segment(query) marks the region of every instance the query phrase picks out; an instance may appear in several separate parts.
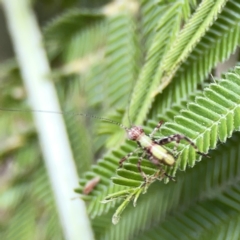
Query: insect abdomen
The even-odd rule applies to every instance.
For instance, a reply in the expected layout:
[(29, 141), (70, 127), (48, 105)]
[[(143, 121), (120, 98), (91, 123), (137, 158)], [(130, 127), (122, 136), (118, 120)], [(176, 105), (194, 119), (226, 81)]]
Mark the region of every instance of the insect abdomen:
[(156, 144), (152, 145), (152, 146), (150, 150), (151, 153), (154, 158), (159, 160), (159, 162), (161, 162), (165, 164), (170, 166), (174, 165), (175, 162), (175, 158), (164, 148)]
[(166, 165), (172, 166), (175, 162), (175, 160), (173, 156), (164, 148), (157, 144), (153, 142), (151, 138), (145, 135), (142, 135), (140, 139), (139, 138), (139, 143), (143, 149), (147, 149), (150, 154), (155, 158), (153, 159), (159, 160), (159, 163), (162, 163)]

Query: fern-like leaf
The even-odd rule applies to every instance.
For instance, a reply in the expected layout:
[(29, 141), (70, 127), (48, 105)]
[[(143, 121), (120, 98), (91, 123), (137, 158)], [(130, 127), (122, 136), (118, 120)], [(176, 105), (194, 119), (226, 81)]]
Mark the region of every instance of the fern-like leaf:
[(67, 12), (53, 20), (44, 28), (44, 32), (47, 43), (50, 53), (51, 57), (55, 57), (58, 54), (62, 52), (63, 48), (66, 44), (76, 34), (80, 31), (99, 21), (104, 19), (104, 15), (97, 11), (91, 11), (87, 10), (83, 11), (78, 9), (72, 9)]
[[(198, 43), (200, 39), (211, 25), (212, 25), (214, 21), (220, 13), (227, 1), (223, 0), (215, 1), (208, 0), (202, 2), (199, 6), (195, 13), (179, 34), (179, 35), (172, 47), (170, 51), (169, 51), (161, 65), (162, 71), (166, 74), (164, 75), (168, 77), (174, 73), (180, 63), (184, 61), (192, 50), (194, 46)], [(162, 84), (166, 84), (162, 78)]]
[[(217, 20), (210, 28), (197, 45), (189, 56), (176, 73), (172, 80), (172, 83), (164, 90), (162, 94), (157, 96), (154, 105), (151, 116), (156, 117), (157, 113), (163, 113), (174, 104), (179, 104), (182, 100), (187, 99), (189, 95), (196, 91), (198, 84), (202, 82), (210, 71), (214, 67), (219, 63), (227, 59), (236, 49), (240, 42), (240, 26), (239, 28), (240, 20), (240, 4), (235, 0), (230, 0), (227, 4)], [(157, 112), (153, 114), (154, 109)]]
[[(205, 89), (203, 94), (196, 97), (196, 101), (189, 104), (189, 110), (182, 110), (181, 114), (175, 117), (175, 123), (166, 123), (161, 130), (162, 136), (167, 136), (171, 134), (179, 133), (183, 134), (196, 141), (199, 150), (206, 152), (211, 148), (215, 148), (218, 140), (225, 142), (227, 137), (231, 136), (234, 130), (239, 130), (240, 123), (238, 118), (239, 114), (240, 104), (239, 100), (240, 86), (240, 70), (238, 67), (232, 72), (227, 73), (224, 78), (217, 83), (212, 84), (207, 88)], [(101, 169), (105, 164), (109, 165), (111, 162), (111, 168), (107, 166), (108, 171), (106, 173), (106, 168), (101, 170), (100, 167), (94, 168), (98, 170), (96, 173), (101, 177), (102, 175), (106, 181), (104, 184), (110, 185), (107, 189), (99, 195), (94, 189), (93, 196), (104, 197), (104, 194), (112, 192), (113, 188), (107, 178), (114, 175), (113, 174), (112, 170), (117, 168), (119, 159), (127, 153), (133, 150), (133, 146), (128, 144), (130, 146), (125, 145), (124, 152), (119, 151), (108, 157), (103, 161), (101, 161)], [(118, 170), (119, 176), (113, 179), (115, 183), (130, 187), (130, 188), (140, 186), (143, 180), (136, 166), (136, 157), (130, 163), (126, 163), (123, 170)], [(191, 166), (195, 165), (196, 157), (196, 151), (188, 144), (181, 144), (178, 149), (179, 153), (176, 166), (174, 168), (172, 174), (175, 174), (177, 168), (186, 169), (187, 163)], [(156, 169), (153, 165), (146, 160), (143, 164), (143, 169), (148, 174), (152, 174)], [(98, 205), (93, 197), (92, 202), (95, 207)], [(124, 188), (118, 188), (117, 191), (121, 191)], [(227, 118), (230, 124), (226, 125)]]
[[(139, 109), (145, 109), (146, 107), (145, 103), (146, 99), (150, 99), (149, 96), (149, 92), (156, 88), (156, 87), (159, 82), (156, 76), (156, 70), (160, 62), (171, 45), (173, 41), (174, 42), (176, 35), (180, 28), (181, 18), (180, 10), (182, 6), (180, 3), (176, 3), (169, 8), (159, 20), (155, 30), (156, 32), (153, 40), (147, 54), (146, 58), (146, 62), (141, 71), (139, 75), (139, 78), (134, 89), (131, 100), (130, 105), (131, 112), (130, 117), (135, 124), (140, 124), (145, 117)], [(125, 114), (124, 123), (127, 119), (127, 114)], [(155, 80), (154, 82), (153, 77)]]
[[(182, 214), (180, 212), (189, 208), (199, 201), (205, 201), (206, 199), (217, 198), (222, 191), (227, 191), (230, 185), (234, 185), (238, 180), (240, 171), (239, 164), (239, 142), (240, 136), (238, 132), (233, 135), (232, 139), (228, 140), (226, 144), (221, 144), (218, 149), (211, 152), (211, 159), (205, 159), (193, 168), (178, 174), (177, 183), (171, 183), (166, 185), (156, 182), (148, 191), (146, 195), (140, 198), (136, 207), (129, 206), (125, 211), (119, 224), (115, 226), (109, 225), (103, 225), (107, 229), (102, 228), (101, 233), (106, 232), (97, 239), (106, 239), (110, 238), (119, 239), (130, 239), (136, 234), (139, 238), (142, 234), (147, 239), (151, 236), (151, 233), (159, 229), (159, 225), (163, 223), (166, 216), (171, 217), (172, 213)], [(95, 225), (99, 226), (98, 222), (102, 220), (97, 218), (93, 220)], [(163, 235), (157, 231), (158, 238)], [(108, 214), (100, 217), (110, 217)], [(208, 218), (207, 213), (205, 211), (206, 219)], [(168, 226), (168, 220), (164, 226)], [(142, 233), (145, 228), (146, 234)], [(160, 224), (155, 228), (156, 223)], [(113, 213), (111, 210), (109, 214)]]
[[(166, 239), (219, 239), (218, 236), (221, 239), (238, 239), (239, 233), (239, 227), (235, 224), (239, 222), (239, 213), (240, 205), (239, 201), (240, 193), (240, 188), (239, 181), (233, 185), (227, 190), (220, 194), (215, 199), (211, 200), (209, 199), (193, 205), (187, 211), (183, 212), (179, 211), (175, 213), (173, 217), (169, 217), (161, 223), (161, 225), (153, 228), (146, 233), (139, 238), (141, 239), (154, 239), (161, 236), (161, 238)], [(227, 235), (230, 238), (226, 238)], [(232, 237), (236, 235), (236, 238)]]

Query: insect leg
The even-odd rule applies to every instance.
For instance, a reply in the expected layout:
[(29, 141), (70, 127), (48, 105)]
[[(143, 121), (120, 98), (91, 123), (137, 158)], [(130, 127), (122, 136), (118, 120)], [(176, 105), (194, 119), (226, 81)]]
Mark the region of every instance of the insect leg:
[(141, 149), (139, 148), (138, 148), (133, 151), (129, 153), (119, 161), (119, 167), (120, 169), (123, 165), (124, 160), (125, 161), (131, 156), (135, 153)]
[(141, 164), (142, 161), (144, 156), (146, 155), (146, 152), (144, 151), (141, 156), (138, 160), (137, 166), (139, 171), (141, 174), (145, 182), (146, 182), (147, 177), (145, 173), (142, 171)]
[(182, 139), (186, 141), (192, 146), (193, 146), (197, 153), (203, 156), (208, 157), (209, 157), (208, 155), (200, 152), (194, 142), (192, 141), (187, 137), (183, 135), (177, 134), (176, 134), (165, 138), (153, 141), (160, 145), (164, 145), (171, 142), (175, 141), (176, 143), (175, 147), (174, 145), (174, 150), (172, 151), (176, 151), (177, 150), (177, 146)]
[(175, 181), (175, 178), (167, 174), (160, 163), (159, 162), (158, 160), (157, 160), (151, 155), (149, 158), (150, 161), (159, 168), (163, 175), (167, 177), (173, 181)]
[(163, 121), (159, 121), (159, 122), (155, 128), (154, 129), (149, 136), (151, 138), (152, 138), (154, 134), (158, 131), (163, 123)]
[[(176, 142), (173, 149), (173, 154), (176, 155), (177, 148), (179, 143), (181, 142), (179, 141), (183, 138), (176, 137), (176, 135), (173, 135), (168, 137), (155, 141), (155, 142), (160, 145), (164, 145), (171, 142), (175, 141)], [(184, 137), (183, 135), (179, 135), (179, 136), (183, 136)]]

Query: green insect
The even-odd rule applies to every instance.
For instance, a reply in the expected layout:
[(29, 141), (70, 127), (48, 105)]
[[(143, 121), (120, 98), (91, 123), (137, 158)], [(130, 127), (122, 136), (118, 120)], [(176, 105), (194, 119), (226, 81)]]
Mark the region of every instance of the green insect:
[[(145, 156), (154, 164), (158, 166), (161, 170), (163, 165), (172, 166), (176, 163), (175, 156), (162, 146), (171, 142), (176, 142), (175, 146), (173, 151), (175, 152), (180, 141), (184, 140), (190, 143), (196, 150), (198, 154), (208, 157), (208, 155), (203, 153), (199, 152), (197, 147), (190, 139), (183, 135), (177, 134), (172, 135), (161, 139), (155, 139), (153, 136), (160, 128), (163, 123), (161, 120), (151, 133), (150, 135), (146, 135), (142, 127), (138, 126), (134, 126), (130, 128), (125, 127), (119, 123), (120, 127), (124, 128), (127, 133), (128, 139), (132, 140), (137, 142), (138, 148), (121, 159), (119, 163), (120, 167), (122, 167), (124, 160), (125, 162), (128, 158), (141, 149), (144, 151), (141, 156), (138, 160), (138, 169), (145, 181), (147, 180), (146, 174), (142, 171), (141, 166), (141, 162)], [(172, 178), (165, 173), (163, 174), (170, 178)]]

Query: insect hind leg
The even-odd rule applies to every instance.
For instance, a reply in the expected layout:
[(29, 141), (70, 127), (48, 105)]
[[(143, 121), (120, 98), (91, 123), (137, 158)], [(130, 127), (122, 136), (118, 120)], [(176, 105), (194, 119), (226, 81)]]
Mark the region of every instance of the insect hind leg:
[(167, 174), (163, 168), (162, 167), (160, 163), (159, 165), (159, 161), (158, 163), (152, 155), (151, 157), (151, 154), (144, 152), (143, 153), (141, 156), (138, 160), (137, 166), (139, 171), (143, 178), (145, 183), (147, 183), (148, 178), (146, 174), (144, 172), (141, 167), (141, 163), (145, 155), (147, 154), (150, 161), (159, 168), (160, 172), (162, 173), (161, 176), (163, 176), (167, 177), (173, 181), (175, 181), (175, 178)]
[(189, 139), (189, 138), (184, 135), (178, 134), (174, 134), (176, 135), (172, 135), (168, 137), (160, 139), (161, 140), (157, 140), (153, 141), (160, 145), (164, 145), (169, 143), (175, 141), (176, 143), (174, 147), (173, 151), (176, 152), (178, 144), (179, 144), (181, 140), (185, 140), (186, 141), (193, 147), (194, 147), (194, 148), (198, 154), (206, 157), (210, 157), (207, 154), (200, 152), (194, 142)]
[(122, 168), (123, 164), (123, 162), (124, 162), (131, 156), (135, 153), (140, 150), (140, 148), (136, 148), (135, 150), (127, 154), (125, 157), (121, 158), (121, 160), (119, 162), (119, 168)]
[(145, 173), (144, 173), (141, 167), (141, 163), (143, 159), (146, 154), (146, 152), (143, 152), (141, 156), (138, 160), (137, 166), (139, 171), (142, 176), (144, 180), (145, 183), (147, 179), (147, 177)]
[[(144, 151), (141, 156), (142, 157), (139, 157), (137, 165), (137, 167), (144, 180), (145, 183), (147, 181), (147, 177), (145, 173), (143, 171), (141, 167), (141, 163), (143, 159), (146, 154), (146, 152)], [(140, 148), (138, 148), (133, 151), (129, 153), (119, 161), (119, 168), (122, 168), (123, 164), (124, 160), (125, 161), (131, 156), (135, 153), (140, 150), (143, 150)]]
[(155, 159), (152, 155), (150, 155), (149, 160), (155, 165), (159, 168), (163, 175), (173, 181), (175, 181), (175, 178), (167, 174), (160, 163), (159, 162), (159, 161)]

